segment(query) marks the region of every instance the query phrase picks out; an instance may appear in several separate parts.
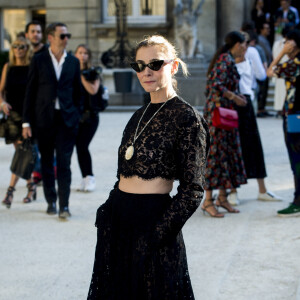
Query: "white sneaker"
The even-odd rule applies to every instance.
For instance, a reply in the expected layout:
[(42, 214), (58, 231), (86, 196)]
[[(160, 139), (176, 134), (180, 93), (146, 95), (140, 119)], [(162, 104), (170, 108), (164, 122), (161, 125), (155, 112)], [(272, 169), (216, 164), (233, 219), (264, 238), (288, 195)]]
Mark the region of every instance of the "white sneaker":
[(240, 202), (237, 195), (237, 192), (233, 192), (229, 193), (229, 194), (227, 198), (228, 202), (233, 206), (236, 206), (240, 204)]
[(259, 192), (258, 197), (257, 199), (261, 201), (280, 201), (284, 200), (273, 193), (269, 191), (265, 192), (267, 193), (260, 193)]
[(95, 190), (95, 177), (93, 176), (86, 176), (85, 179), (85, 186), (84, 191), (87, 192), (91, 192)]
[(85, 178), (82, 178), (82, 180), (79, 187), (76, 189), (76, 191), (83, 192), (85, 188)]

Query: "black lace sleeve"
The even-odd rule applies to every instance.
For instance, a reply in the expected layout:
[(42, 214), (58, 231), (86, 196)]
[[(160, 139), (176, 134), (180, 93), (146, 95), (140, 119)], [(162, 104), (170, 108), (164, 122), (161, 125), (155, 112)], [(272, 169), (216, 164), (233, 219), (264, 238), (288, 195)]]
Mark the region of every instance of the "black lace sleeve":
[(156, 224), (154, 242), (157, 246), (162, 245), (169, 240), (175, 238), (186, 222), (199, 206), (204, 194), (203, 183), (204, 185), (204, 173), (206, 162), (207, 152), (209, 148), (209, 133), (207, 124), (201, 116), (194, 110), (190, 109), (191, 116), (187, 118), (183, 115), (181, 120), (179, 120), (178, 125), (176, 160), (178, 164), (179, 174), (179, 181), (178, 192), (173, 198), (170, 206), (163, 215), (160, 221)]

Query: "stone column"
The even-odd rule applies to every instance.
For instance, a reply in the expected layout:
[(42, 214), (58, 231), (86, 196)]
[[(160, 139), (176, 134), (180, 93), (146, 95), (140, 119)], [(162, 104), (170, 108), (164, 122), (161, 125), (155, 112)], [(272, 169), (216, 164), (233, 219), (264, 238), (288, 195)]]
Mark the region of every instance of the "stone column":
[(217, 18), (217, 47), (219, 47), (223, 44), (226, 34), (231, 31), (239, 30), (243, 22), (250, 19), (250, 14), (253, 4), (253, 0), (246, 0), (242, 1), (232, 0), (216, 0)]

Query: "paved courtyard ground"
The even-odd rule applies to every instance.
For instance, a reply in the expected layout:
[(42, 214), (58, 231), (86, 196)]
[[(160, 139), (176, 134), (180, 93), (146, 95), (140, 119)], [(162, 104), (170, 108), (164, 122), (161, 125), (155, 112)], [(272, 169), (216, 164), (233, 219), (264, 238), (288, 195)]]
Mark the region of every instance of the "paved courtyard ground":
[[(203, 215), (199, 208), (183, 229), (187, 251), (190, 273), (196, 300), (281, 300), (300, 299), (300, 231), (300, 218), (283, 219), (276, 216), (276, 211), (286, 206), (293, 199), (293, 180), (283, 139), (281, 120), (276, 118), (258, 119), (263, 144), (268, 175), (266, 182), (269, 189), (284, 198), (284, 203), (267, 203), (256, 201), (258, 191), (255, 180), (251, 180), (239, 190), (241, 213), (233, 215), (227, 214), (224, 219), (214, 219)], [(132, 112), (106, 112), (101, 115), (101, 124), (91, 146), (98, 189), (93, 193), (80, 193), (75, 191), (81, 180), (76, 155), (72, 157), (72, 191), (70, 199), (70, 209), (73, 217), (67, 222), (59, 221), (57, 216), (48, 216), (45, 212), (46, 206), (41, 187), (39, 187), (37, 201), (30, 204), (23, 204), (22, 200), (26, 193), (25, 180), (19, 182), (11, 209), (0, 206), (0, 300), (79, 300), (86, 299), (92, 271), (96, 238), (96, 231), (94, 224), (97, 207), (105, 201), (111, 188), (116, 180), (117, 152), (123, 129)], [(13, 146), (7, 146), (0, 139), (0, 198), (4, 197), (10, 178), (9, 168), (13, 152)]]

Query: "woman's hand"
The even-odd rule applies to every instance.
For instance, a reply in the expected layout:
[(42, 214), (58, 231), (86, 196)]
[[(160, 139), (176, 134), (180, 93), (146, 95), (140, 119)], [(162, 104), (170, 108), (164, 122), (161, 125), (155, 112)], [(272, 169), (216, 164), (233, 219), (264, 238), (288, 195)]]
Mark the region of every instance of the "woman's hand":
[(30, 137), (32, 137), (31, 127), (30, 129), (30, 127), (26, 127), (22, 129), (22, 135), (24, 139), (26, 139)]
[(282, 51), (286, 54), (288, 54), (292, 53), (295, 49), (297, 45), (294, 40), (287, 40), (285, 43)]
[(9, 115), (9, 111), (10, 111), (12, 107), (6, 102), (4, 100), (1, 104), (1, 108), (4, 113), (4, 114), (8, 116)]
[(235, 95), (232, 100), (234, 101), (236, 105), (241, 106), (245, 106), (247, 105), (247, 101), (245, 96), (243, 95)]

